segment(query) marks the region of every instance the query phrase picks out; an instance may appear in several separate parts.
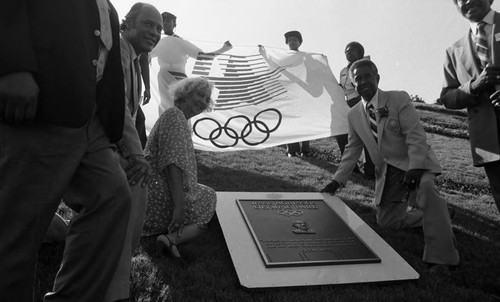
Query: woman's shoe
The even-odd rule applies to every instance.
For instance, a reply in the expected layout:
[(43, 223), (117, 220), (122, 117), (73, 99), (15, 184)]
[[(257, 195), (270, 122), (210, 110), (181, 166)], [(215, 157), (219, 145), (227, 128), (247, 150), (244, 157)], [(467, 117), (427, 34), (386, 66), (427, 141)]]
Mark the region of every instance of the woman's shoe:
[(156, 249), (157, 253), (164, 256), (167, 255), (172, 258), (176, 259), (180, 259), (182, 258), (178, 250), (176, 245), (171, 241), (170, 237), (169, 237), (165, 235), (159, 235), (157, 238), (156, 245)]

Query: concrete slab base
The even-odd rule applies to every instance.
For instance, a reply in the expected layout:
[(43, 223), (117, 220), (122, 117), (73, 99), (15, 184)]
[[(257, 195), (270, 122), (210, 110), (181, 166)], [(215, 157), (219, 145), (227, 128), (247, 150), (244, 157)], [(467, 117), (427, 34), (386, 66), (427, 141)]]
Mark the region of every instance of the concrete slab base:
[[(359, 217), (337, 197), (328, 194), (316, 193), (249, 192), (217, 192), (218, 201), (216, 211), (229, 251), (241, 285), (247, 288), (285, 287), (375, 282), (409, 280), (418, 279), (420, 275), (395, 251)], [(381, 259), (381, 263), (333, 265), (315, 266), (266, 268), (256, 245), (236, 202), (237, 199), (269, 199), (273, 200), (286, 199), (323, 199)]]

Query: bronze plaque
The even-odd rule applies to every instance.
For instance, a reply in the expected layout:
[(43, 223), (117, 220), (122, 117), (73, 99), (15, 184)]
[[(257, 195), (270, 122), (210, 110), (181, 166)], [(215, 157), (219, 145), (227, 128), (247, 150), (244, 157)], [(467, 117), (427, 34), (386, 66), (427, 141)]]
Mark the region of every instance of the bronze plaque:
[(315, 265), (374, 263), (381, 263), (380, 259), (323, 200), (274, 200), (238, 199), (236, 201), (264, 261), (267, 267), (307, 266)]

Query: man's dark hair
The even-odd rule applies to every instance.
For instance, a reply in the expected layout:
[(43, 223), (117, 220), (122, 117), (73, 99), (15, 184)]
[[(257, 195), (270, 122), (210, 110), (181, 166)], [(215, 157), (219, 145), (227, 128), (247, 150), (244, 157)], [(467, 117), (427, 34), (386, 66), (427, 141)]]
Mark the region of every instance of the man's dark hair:
[(120, 26), (120, 30), (123, 31), (132, 26), (135, 22), (144, 5), (146, 5), (147, 4), (141, 2), (137, 2), (132, 6), (130, 10), (122, 21), (121, 25)]
[(284, 34), (285, 38), (285, 44), (288, 44), (288, 38), (291, 37), (297, 37), (301, 45), (303, 41), (303, 39), (301, 33), (298, 31), (290, 31)]
[(352, 80), (352, 73), (354, 69), (362, 67), (367, 67), (371, 69), (376, 74), (378, 74), (378, 70), (376, 65), (371, 60), (367, 59), (361, 59), (354, 62), (349, 69), (349, 75)]
[(358, 42), (355, 41), (348, 43), (345, 48), (347, 51), (347, 48), (351, 47), (355, 47), (360, 53), (361, 57), (364, 57), (364, 47)]
[(164, 12), (161, 14), (164, 21), (168, 21), (173, 19), (174, 20), (178, 19), (177, 18), (176, 16), (168, 12)]

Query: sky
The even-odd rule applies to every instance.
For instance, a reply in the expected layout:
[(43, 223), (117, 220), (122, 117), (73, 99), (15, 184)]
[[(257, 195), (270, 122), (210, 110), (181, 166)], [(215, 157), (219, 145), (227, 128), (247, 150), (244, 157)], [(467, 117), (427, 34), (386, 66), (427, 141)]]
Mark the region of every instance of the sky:
[[(142, 2), (153, 4), (160, 12), (167, 11), (177, 16), (177, 27), (175, 31), (180, 36), (193, 42), (223, 42), (228, 40), (235, 46), (255, 46), (260, 44), (266, 46), (287, 49), (283, 33), (292, 30), (299, 30), (303, 37), (302, 51), (321, 53), (327, 56), (330, 67), (337, 78), (341, 69), (347, 65), (344, 53), (345, 45), (352, 41), (359, 41), (365, 48), (365, 55), (369, 55), (379, 69), (380, 79), (379, 88), (386, 90), (406, 90), (409, 94), (421, 96), (427, 103), (434, 103), (439, 96), (443, 80), (443, 64), (446, 48), (467, 33), (469, 22), (461, 16), (452, 0), (284, 0), (179, 0), (175, 1), (161, 0), (143, 0)], [(137, 1), (129, 0), (111, 0), (122, 20), (130, 8)], [(492, 9), (500, 11), (500, 0), (493, 3)]]

